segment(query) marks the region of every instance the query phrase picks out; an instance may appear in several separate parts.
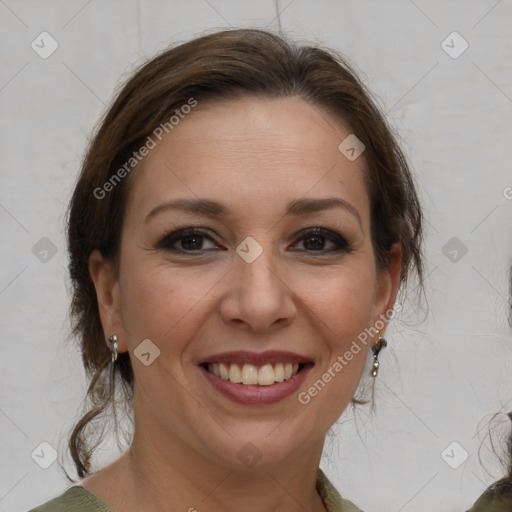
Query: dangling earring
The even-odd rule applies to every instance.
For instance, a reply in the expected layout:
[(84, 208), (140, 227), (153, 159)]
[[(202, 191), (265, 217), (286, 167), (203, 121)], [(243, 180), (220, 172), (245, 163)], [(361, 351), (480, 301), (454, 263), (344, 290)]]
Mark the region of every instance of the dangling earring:
[(111, 366), (109, 374), (108, 401), (112, 401), (112, 409), (114, 420), (114, 424), (117, 424), (117, 417), (115, 401), (115, 372), (116, 368), (115, 364), (118, 357), (118, 349), (117, 336), (118, 335), (114, 334), (109, 337), (108, 342), (112, 345), (112, 349)]
[(373, 362), (372, 369), (370, 373), (373, 378), (377, 378), (378, 370), (380, 365), (378, 360), (378, 356), (381, 349), (387, 346), (387, 341), (381, 336), (380, 331), (377, 330), (378, 334), (378, 340), (372, 348), (373, 358)]
[(114, 365), (116, 360), (117, 360), (118, 355), (118, 351), (117, 336), (114, 334), (108, 338), (109, 343), (113, 345), (112, 358), (112, 365)]

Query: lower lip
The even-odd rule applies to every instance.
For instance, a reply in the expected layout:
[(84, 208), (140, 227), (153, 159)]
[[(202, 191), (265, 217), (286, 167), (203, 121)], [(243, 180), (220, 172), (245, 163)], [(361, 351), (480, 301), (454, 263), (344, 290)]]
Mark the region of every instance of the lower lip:
[(216, 390), (229, 399), (236, 403), (244, 405), (264, 405), (276, 403), (286, 398), (295, 392), (300, 387), (312, 366), (307, 366), (293, 377), (282, 382), (277, 382), (269, 386), (236, 384), (216, 376), (208, 372), (204, 367), (200, 367), (204, 375)]

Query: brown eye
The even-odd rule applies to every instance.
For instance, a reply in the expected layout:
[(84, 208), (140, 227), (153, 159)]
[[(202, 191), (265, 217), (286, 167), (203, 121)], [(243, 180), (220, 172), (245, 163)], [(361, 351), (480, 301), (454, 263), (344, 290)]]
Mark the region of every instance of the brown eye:
[[(157, 244), (157, 248), (173, 252), (192, 252), (201, 253), (204, 251), (221, 250), (210, 236), (203, 232), (194, 228), (187, 229), (181, 229), (173, 232), (167, 235)], [(208, 241), (214, 244), (216, 248), (205, 248), (204, 244)]]
[[(321, 227), (317, 227), (306, 231), (296, 243), (302, 242), (305, 249), (297, 249), (309, 252), (329, 253), (342, 252), (350, 252), (352, 249), (342, 236), (334, 232)], [(331, 249), (326, 249), (326, 245), (331, 244)]]

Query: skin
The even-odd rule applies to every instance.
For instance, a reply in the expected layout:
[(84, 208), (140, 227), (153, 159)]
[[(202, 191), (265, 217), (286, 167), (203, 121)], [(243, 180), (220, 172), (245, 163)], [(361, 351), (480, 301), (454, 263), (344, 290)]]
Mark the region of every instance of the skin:
[[(123, 226), (119, 275), (96, 250), (90, 257), (90, 273), (95, 284), (105, 336), (117, 333), (119, 352), (129, 351), (135, 374), (135, 432), (131, 448), (118, 460), (84, 480), (81, 484), (117, 511), (165, 511), (172, 502), (176, 510), (221, 511), (322, 511), (326, 510), (314, 486), (326, 433), (348, 405), (360, 381), (370, 342), (306, 406), (297, 401), (297, 394), (308, 389), (347, 350), (360, 333), (393, 307), (399, 282), (400, 248), (394, 245), (389, 269), (378, 273), (370, 235), (370, 203), (363, 180), (364, 156), (351, 162), (340, 153), (337, 145), (352, 132), (329, 114), (297, 97), (270, 100), (246, 98), (199, 105), (147, 156), (131, 177), (130, 192)], [(231, 350), (265, 351), (288, 350), (309, 356), (315, 364), (298, 392), (274, 405), (247, 406), (236, 404), (219, 394), (204, 377), (196, 362), (208, 355)], [(177, 198), (206, 198), (225, 203), (233, 212), (226, 217), (211, 218), (177, 210), (164, 210), (145, 219), (154, 207)], [(304, 198), (343, 198), (357, 213), (338, 207), (298, 216), (283, 216), (289, 201)], [(166, 232), (193, 226), (209, 235), (191, 249), (190, 238), (173, 243), (180, 252), (157, 247)], [(328, 252), (338, 246), (326, 237), (316, 241), (299, 232), (319, 225), (344, 237), (352, 251)], [(256, 260), (248, 264), (234, 250), (249, 235), (264, 249)], [(132, 353), (147, 338), (160, 348), (160, 356), (146, 367)], [(243, 465), (236, 454), (247, 443), (253, 443), (262, 457), (252, 469)]]

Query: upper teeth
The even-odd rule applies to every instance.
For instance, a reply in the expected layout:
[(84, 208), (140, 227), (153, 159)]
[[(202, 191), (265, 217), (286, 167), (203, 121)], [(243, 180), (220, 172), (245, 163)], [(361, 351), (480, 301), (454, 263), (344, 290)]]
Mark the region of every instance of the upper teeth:
[(250, 364), (245, 364), (241, 365), (237, 364), (221, 363), (210, 363), (207, 368), (209, 372), (225, 380), (229, 380), (233, 383), (241, 383), (247, 385), (270, 385), (290, 378), (298, 373), (299, 363), (286, 363), (266, 364), (260, 367)]

